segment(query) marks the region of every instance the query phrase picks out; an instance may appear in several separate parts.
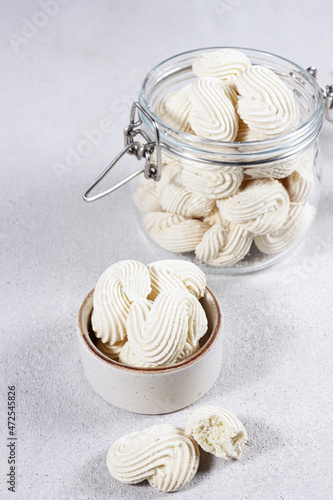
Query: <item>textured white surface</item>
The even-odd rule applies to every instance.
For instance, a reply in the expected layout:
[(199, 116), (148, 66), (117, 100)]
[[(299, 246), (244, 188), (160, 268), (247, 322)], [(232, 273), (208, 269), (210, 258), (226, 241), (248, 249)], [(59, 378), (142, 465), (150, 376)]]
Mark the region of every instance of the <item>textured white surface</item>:
[[(122, 145), (122, 129), (127, 124), (130, 105), (146, 72), (160, 61), (183, 50), (216, 45), (236, 45), (264, 49), (285, 56), (305, 67), (314, 64), (333, 84), (333, 65), (329, 49), (333, 43), (329, 1), (266, 2), (262, 0), (110, 1), (69, 0), (61, 5), (58, 13), (16, 47), (11, 33), (27, 35), (26, 20), (43, 24), (45, 17), (36, 16), (44, 1), (1, 2), (1, 98), (1, 246), (2, 319), (1, 378), (1, 427), (0, 498), (33, 499), (144, 499), (166, 497), (145, 484), (127, 487), (111, 478), (106, 467), (106, 452), (112, 441), (126, 433), (164, 422), (183, 427), (192, 408), (159, 417), (136, 416), (108, 405), (90, 389), (83, 376), (75, 334), (76, 310), (105, 268), (119, 259), (135, 259), (148, 263), (159, 258), (141, 234), (133, 219), (129, 186), (92, 205), (84, 204), (80, 195)], [(203, 453), (198, 473), (186, 489), (173, 495), (181, 500), (210, 498), (306, 500), (332, 498), (332, 376), (333, 218), (333, 126), (325, 125), (321, 136), (324, 164), (324, 188), (315, 226), (305, 242), (287, 262), (262, 273), (239, 278), (208, 277), (208, 283), (221, 301), (225, 314), (225, 355), (220, 380), (194, 408), (202, 404), (221, 406), (235, 413), (245, 425), (250, 441), (239, 463), (225, 462)], [(17, 494), (6, 493), (7, 453), (4, 441), (7, 435), (5, 398), (8, 384), (17, 386), (18, 472)], [(129, 158), (113, 175), (118, 179), (139, 164)], [(95, 129), (94, 140), (98, 145), (88, 147), (82, 140)]]

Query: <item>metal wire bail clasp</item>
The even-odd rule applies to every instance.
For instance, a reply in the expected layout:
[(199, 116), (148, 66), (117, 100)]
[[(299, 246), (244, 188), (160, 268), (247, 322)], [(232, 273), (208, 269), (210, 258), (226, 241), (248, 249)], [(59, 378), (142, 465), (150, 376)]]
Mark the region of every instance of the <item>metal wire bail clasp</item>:
[[(323, 95), (324, 103), (324, 109), (325, 117), (328, 121), (333, 123), (333, 85), (326, 85), (325, 90), (321, 89)], [(310, 67), (306, 69), (315, 80), (317, 79), (317, 68), (313, 66)]]
[[(91, 202), (101, 198), (111, 193), (144, 172), (145, 178), (150, 178), (158, 182), (161, 177), (161, 145), (159, 128), (157, 123), (150, 115), (138, 102), (134, 102), (131, 109), (130, 118), (130, 124), (124, 130), (124, 149), (119, 153), (99, 176), (95, 182), (90, 186), (83, 196), (84, 201)], [(102, 192), (95, 195), (89, 196), (90, 192), (95, 188), (116, 164), (126, 153), (133, 155), (139, 160), (146, 158), (145, 167), (138, 170), (110, 188)], [(154, 130), (154, 140), (152, 141), (146, 132), (139, 128), (142, 122), (139, 112), (149, 120), (153, 126)], [(151, 162), (151, 155), (156, 149), (156, 164)], [(135, 140), (136, 135), (141, 135), (146, 142), (145, 143)]]

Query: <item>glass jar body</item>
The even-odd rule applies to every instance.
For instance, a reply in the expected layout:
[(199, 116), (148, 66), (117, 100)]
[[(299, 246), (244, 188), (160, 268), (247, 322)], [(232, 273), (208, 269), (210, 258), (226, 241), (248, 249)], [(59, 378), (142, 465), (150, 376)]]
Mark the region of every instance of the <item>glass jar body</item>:
[[(318, 136), (323, 120), (323, 108), (321, 91), (309, 74), (293, 63), (272, 54), (240, 48), (249, 58), (253, 64), (261, 64), (275, 71), (293, 92), (300, 111), (300, 120), (297, 128), (283, 135), (259, 141), (235, 142), (220, 142), (200, 138), (190, 133), (181, 132), (164, 123), (153, 111), (164, 96), (194, 81), (196, 77), (192, 70), (192, 63), (196, 56), (214, 48), (181, 54), (162, 63), (148, 74), (142, 86), (139, 102), (158, 125), (161, 137), (162, 174), (160, 182), (141, 178), (133, 194), (138, 220), (151, 241), (156, 244), (164, 258), (172, 256), (190, 259), (209, 272), (218, 273), (239, 274), (262, 269), (279, 261), (300, 243), (310, 227), (315, 215), (320, 193), (321, 163)], [(150, 139), (154, 141), (154, 132), (151, 122), (141, 116), (143, 130)]]

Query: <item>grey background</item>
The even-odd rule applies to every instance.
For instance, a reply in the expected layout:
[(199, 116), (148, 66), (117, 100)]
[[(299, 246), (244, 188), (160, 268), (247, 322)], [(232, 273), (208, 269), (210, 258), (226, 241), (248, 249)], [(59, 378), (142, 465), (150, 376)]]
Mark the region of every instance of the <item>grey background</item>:
[[(165, 58), (185, 50), (214, 45), (236, 45), (272, 51), (304, 66), (317, 65), (323, 84), (333, 82), (331, 2), (242, 0), (204, 1), (123, 1), (53, 0), (53, 13), (40, 16), (46, 1), (0, 1), (1, 48), (1, 171), (1, 304), (2, 308), (0, 489), (2, 498), (7, 498), (6, 401), (7, 385), (17, 386), (17, 499), (140, 499), (165, 497), (146, 484), (128, 487), (110, 478), (104, 461), (110, 442), (127, 432), (163, 422), (182, 426), (192, 408), (160, 417), (134, 415), (108, 405), (91, 390), (83, 376), (75, 334), (76, 314), (80, 303), (106, 267), (119, 259), (134, 258), (146, 263), (158, 258), (136, 225), (130, 200), (131, 190), (129, 186), (93, 205), (84, 204), (80, 195), (122, 146), (122, 131), (128, 120), (129, 110), (147, 70)], [(219, 381), (202, 400), (194, 405), (217, 404), (234, 412), (244, 423), (251, 439), (240, 462), (225, 462), (203, 453), (199, 472), (186, 489), (174, 494), (175, 498), (185, 499), (214, 497), (228, 499), (332, 499), (332, 290), (333, 222), (332, 125), (325, 124), (321, 137), (323, 156), (323, 189), (317, 220), (304, 244), (282, 264), (259, 274), (236, 278), (208, 276), (208, 283), (219, 298), (225, 314), (225, 343), (224, 362)], [(113, 175), (117, 180), (139, 164), (129, 158)], [(87, 137), (96, 139), (87, 149)]]

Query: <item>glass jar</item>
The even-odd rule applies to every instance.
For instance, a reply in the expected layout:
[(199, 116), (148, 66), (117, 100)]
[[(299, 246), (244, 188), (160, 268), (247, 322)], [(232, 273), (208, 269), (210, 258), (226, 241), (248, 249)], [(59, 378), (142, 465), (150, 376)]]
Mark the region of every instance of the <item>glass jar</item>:
[[(318, 138), (324, 116), (322, 91), (309, 73), (291, 61), (266, 52), (249, 49), (234, 48), (241, 51), (255, 64), (262, 65), (274, 71), (292, 91), (299, 106), (300, 116), (297, 128), (282, 135), (263, 140), (240, 142), (227, 142), (215, 141), (177, 130), (164, 122), (155, 113), (156, 107), (165, 96), (191, 83), (197, 78), (192, 69), (192, 64), (197, 55), (224, 47), (214, 47), (182, 53), (164, 61), (149, 72), (142, 85), (139, 98), (142, 113), (139, 108), (140, 128), (146, 141), (154, 141), (157, 127), (160, 135), (162, 168), (160, 182), (142, 176), (133, 193), (137, 217), (150, 242), (154, 242), (162, 258), (173, 257), (191, 259), (207, 272), (237, 274), (263, 269), (279, 261), (299, 244), (308, 230), (314, 218), (320, 192), (321, 165)], [(268, 216), (265, 212), (258, 217), (258, 207), (263, 203), (270, 206)], [(244, 190), (247, 194), (246, 207), (242, 205)]]

